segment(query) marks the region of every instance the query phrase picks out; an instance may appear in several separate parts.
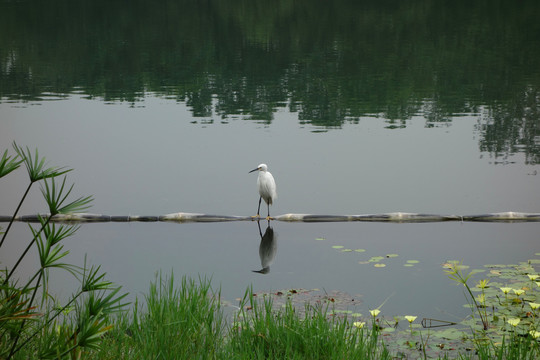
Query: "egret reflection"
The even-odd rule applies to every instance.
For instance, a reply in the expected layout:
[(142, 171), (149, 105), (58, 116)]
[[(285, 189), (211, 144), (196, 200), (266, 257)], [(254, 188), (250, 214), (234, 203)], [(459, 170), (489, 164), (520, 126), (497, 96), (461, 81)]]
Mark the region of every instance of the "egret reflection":
[(270, 220), (263, 236), (259, 220), (257, 222), (260, 236), (261, 240), (259, 248), (259, 254), (262, 270), (252, 270), (255, 272), (263, 274), (267, 274), (270, 270), (270, 266), (273, 262), (275, 258), (277, 251), (277, 236), (270, 225)]

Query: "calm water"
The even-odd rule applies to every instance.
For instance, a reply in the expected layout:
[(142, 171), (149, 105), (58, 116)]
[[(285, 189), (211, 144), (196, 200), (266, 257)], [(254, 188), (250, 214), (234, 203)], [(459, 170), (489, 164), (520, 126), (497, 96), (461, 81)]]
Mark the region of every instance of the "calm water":
[[(518, 6), (498, 2), (480, 5), (458, 2), (448, 7), (417, 1), (397, 8), (374, 2), (281, 2), (277, 5), (254, 2), (204, 3), (181, 2), (113, 4), (62, 2), (51, 4), (4, 2), (0, 4), (0, 146), (9, 149), (13, 141), (36, 148), (54, 165), (74, 167), (69, 177), (78, 195), (95, 195), (91, 212), (115, 215), (160, 215), (179, 211), (231, 215), (253, 215), (257, 207), (256, 175), (246, 173), (264, 161), (278, 182), (278, 197), (272, 213), (357, 214), (401, 211), (461, 215), (505, 211), (540, 212), (540, 45), (539, 4), (525, 1)], [(136, 223), (87, 224), (66, 243), (72, 262), (82, 264), (85, 253), (91, 263), (101, 264), (110, 278), (135, 296), (146, 290), (156, 271), (211, 276), (225, 298), (234, 300), (251, 284), (258, 291), (298, 288), (345, 291), (364, 301), (360, 313), (377, 306), (391, 295), (382, 312), (447, 318), (466, 314), (464, 294), (446, 278), (439, 264), (447, 260), (461, 260), (473, 266), (524, 261), (540, 251), (539, 224), (476, 224), (472, 223), (396, 224), (366, 223), (305, 224), (273, 223), (278, 249), (268, 274), (259, 274), (259, 230), (255, 222), (202, 224)], [(11, 214), (26, 186), (25, 174), (21, 171), (0, 181), (0, 214)], [(1, 264), (9, 265), (29, 232), (25, 224), (18, 224), (0, 255)], [(20, 212), (30, 214), (46, 210), (37, 186)], [(60, 295), (74, 291), (66, 275), (58, 274), (55, 287)], [(399, 254), (380, 269), (362, 262), (388, 254)], [(331, 246), (367, 250), (363, 252), (342, 252)], [(419, 260), (413, 267), (405, 267), (406, 260)], [(29, 272), (33, 264), (27, 262), (21, 273)]]

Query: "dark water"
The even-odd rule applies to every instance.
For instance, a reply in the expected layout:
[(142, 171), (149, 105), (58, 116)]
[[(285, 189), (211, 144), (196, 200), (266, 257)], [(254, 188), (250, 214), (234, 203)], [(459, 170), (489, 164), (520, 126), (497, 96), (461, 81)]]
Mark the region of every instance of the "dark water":
[[(460, 215), (504, 211), (540, 212), (540, 103), (540, 6), (536, 1), (506, 2), (471, 2), (302, 1), (156, 2), (2, 1), (0, 9), (0, 151), (10, 148), (12, 141), (39, 149), (51, 164), (76, 168), (69, 176), (78, 195), (94, 194), (93, 212), (114, 215), (160, 215), (178, 211), (252, 216), (257, 206), (256, 175), (246, 173), (264, 161), (277, 179), (278, 197), (272, 213), (358, 214), (402, 211)], [(524, 261), (540, 252), (538, 224), (398, 224), (272, 224), (277, 236), (277, 252), (268, 274), (259, 274), (259, 232), (255, 223), (201, 224), (88, 224), (67, 244), (72, 262), (81, 263), (85, 253), (91, 262), (101, 264), (111, 279), (135, 295), (145, 290), (156, 271), (211, 276), (228, 300), (241, 296), (248, 285), (259, 291), (289, 288), (316, 288), (357, 294), (372, 309), (394, 294), (382, 309), (390, 315), (408, 313), (436, 317), (442, 313), (463, 315), (464, 296), (445, 276), (439, 264), (449, 260), (461, 260), (473, 266)], [(11, 214), (27, 183), (22, 171), (0, 181), (0, 214)], [(1, 264), (9, 265), (21, 245), (14, 239), (25, 238), (26, 225), (19, 224), (0, 255)], [(36, 187), (21, 212), (27, 214), (46, 210)], [(386, 259), (384, 269), (361, 263), (372, 257), (398, 253), (399, 257)], [(59, 273), (58, 293), (68, 294), (72, 291)], [(366, 252), (340, 252), (335, 245)], [(405, 267), (407, 259), (420, 261), (412, 267)]]

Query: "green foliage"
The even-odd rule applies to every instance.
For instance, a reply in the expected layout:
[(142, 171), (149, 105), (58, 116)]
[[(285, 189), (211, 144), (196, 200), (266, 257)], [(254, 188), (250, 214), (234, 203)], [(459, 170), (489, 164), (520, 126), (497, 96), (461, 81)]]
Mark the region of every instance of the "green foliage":
[(44, 185), (41, 189), (43, 196), (49, 207), (50, 214), (53, 216), (57, 214), (64, 214), (77, 212), (81, 212), (89, 208), (89, 204), (92, 200), (92, 196), (80, 197), (75, 200), (68, 203), (65, 203), (73, 188), (74, 184), (68, 189), (65, 188), (66, 176), (63, 180), (59, 188), (58, 188), (54, 179), (51, 179), (50, 183), (44, 179), (43, 183)]
[(53, 167), (45, 168), (45, 158), (43, 157), (40, 158), (36, 147), (34, 157), (28, 147), (26, 147), (26, 150), (19, 146), (13, 141), (13, 146), (19, 157), (21, 158), (25, 165), (31, 182), (32, 183), (49, 178), (57, 177), (66, 173), (72, 171), (72, 169), (59, 168)]
[(477, 271), (472, 271), (468, 273), (464, 273), (463, 270), (465, 267), (460, 263), (454, 262), (449, 264), (445, 271), (448, 277), (457, 283), (461, 284), (465, 287), (467, 291), (470, 296), (470, 300), (474, 303), (474, 306), (478, 313), (482, 322), (484, 331), (488, 329), (489, 323), (485, 310), (485, 306), (479, 305), (476, 298), (473, 294), (467, 282)]
[[(486, 265), (490, 270), (489, 277), (481, 280), (473, 287), (469, 286), (469, 282), (474, 274), (484, 272), (484, 270), (473, 270), (467, 273), (463, 271), (466, 267), (458, 262), (449, 262), (444, 265), (446, 274), (453, 280), (463, 285), (466, 289), (471, 308), (479, 314), (482, 325), (479, 329), (476, 319), (463, 323), (470, 327), (473, 341), (481, 359), (537, 359), (540, 355), (540, 344), (538, 340), (540, 336), (540, 308), (540, 295), (539, 284), (535, 280), (540, 276), (531, 264), (535, 262), (534, 259), (517, 265)], [(474, 293), (479, 293), (476, 297)]]
[(209, 279), (200, 278), (197, 282), (184, 276), (178, 285), (172, 274), (168, 278), (164, 277), (160, 273), (151, 284), (143, 306), (139, 306), (138, 300), (131, 315), (122, 314), (116, 318), (117, 327), (107, 337), (100, 353), (93, 354), (92, 358), (101, 359), (173, 359), (216, 358), (222, 349), (225, 339), (225, 328), (219, 295), (211, 290)]
[(147, 312), (141, 316), (135, 316), (131, 329), (133, 338), (138, 344), (153, 344), (140, 347), (134, 352), (134, 356), (144, 359), (149, 358), (171, 358), (210, 357), (216, 351), (223, 340), (223, 334), (222, 315), (220, 311), (219, 297), (212, 293), (210, 289), (210, 282), (206, 279), (199, 279), (198, 285), (194, 280), (184, 277), (179, 287), (175, 286), (173, 274), (168, 279), (164, 278), (160, 274), (156, 281), (151, 284), (149, 293), (145, 296)]
[[(225, 306), (221, 303), (219, 294), (211, 290), (209, 281), (200, 278), (198, 282), (183, 276), (181, 283), (175, 283), (172, 275), (166, 280), (160, 274), (151, 285), (144, 304), (136, 303), (131, 314), (119, 314), (115, 319), (116, 326), (105, 337), (100, 351), (88, 354), (91, 359), (261, 359), (340, 359), (449, 358), (489, 360), (496, 359), (537, 359), (539, 354), (539, 342), (533, 335), (510, 328), (504, 321), (494, 328), (501, 336), (486, 340), (481, 326), (471, 326), (474, 336), (470, 339), (470, 333), (454, 326), (439, 330), (420, 330), (420, 324), (413, 324), (417, 316), (396, 317), (395, 324), (387, 323), (376, 311), (372, 310), (371, 321), (352, 321), (354, 314), (350, 317), (336, 315), (347, 313), (329, 309), (328, 305), (315, 305), (305, 304), (303, 311), (289, 299), (284, 303), (274, 302), (270, 294), (263, 296), (253, 294), (251, 288), (247, 290), (237, 310), (229, 317), (225, 317)], [(397, 323), (403, 320), (408, 321), (408, 330), (396, 331)], [(470, 274), (461, 274), (465, 279)]]
[(280, 310), (274, 312), (270, 296), (261, 301), (254, 299), (251, 291), (247, 291), (229, 335), (229, 340), (226, 348), (229, 354), (250, 354), (251, 358), (265, 359), (275, 358), (341, 359), (350, 358), (373, 359), (385, 359), (390, 357), (378, 335), (379, 330), (374, 320), (372, 330), (359, 329), (345, 319), (332, 316), (328, 310), (328, 306), (306, 304), (304, 316), (299, 316), (290, 301)]
[[(40, 158), (37, 150), (33, 153), (27, 148), (25, 150), (14, 143), (13, 147), (18, 155), (13, 159), (8, 156), (6, 151), (0, 161), (0, 173), (6, 175), (19, 167), (20, 162), (24, 162), (30, 179), (30, 183), (19, 204), (2, 238), (1, 247), (4, 242), (12, 224), (33, 183), (40, 181), (44, 183), (42, 193), (50, 209), (50, 215), (39, 217), (39, 227), (30, 226), (31, 238), (28, 245), (11, 268), (6, 268), (0, 272), (0, 359), (23, 358), (64, 359), (81, 357), (82, 351), (98, 350), (104, 334), (112, 328), (108, 320), (112, 314), (121, 310), (126, 306), (121, 301), (127, 295), (118, 295), (120, 288), (114, 288), (110, 282), (104, 280), (105, 273), (99, 273), (99, 267), (87, 268), (86, 263), (82, 269), (63, 261), (69, 251), (65, 250), (62, 241), (78, 232), (78, 226), (57, 225), (50, 222), (54, 214), (85, 210), (93, 198), (84, 196), (70, 202), (67, 200), (74, 186), (67, 188), (65, 175), (60, 186), (56, 186), (55, 178), (72, 170), (63, 168), (45, 167), (45, 158)], [(49, 272), (51, 268), (61, 269), (70, 273), (81, 282), (81, 289), (73, 295), (63, 307), (51, 307), (49, 299), (54, 299), (49, 290)], [(38, 256), (36, 262), (39, 268), (28, 279), (24, 285), (18, 284), (22, 279), (14, 280), (17, 267), (35, 244)], [(34, 305), (39, 289), (42, 289), (40, 306)], [(75, 305), (75, 312), (67, 311)]]
[(19, 168), (20, 164), (24, 161), (22, 160), (18, 160), (17, 157), (13, 158), (10, 156), (8, 156), (8, 150), (5, 150), (0, 161), (0, 178), (1, 178), (7, 175), (11, 172)]
[(131, 316), (121, 315), (116, 318), (117, 327), (107, 336), (100, 352), (92, 354), (91, 359), (263, 359), (271, 358), (286, 359), (342, 359), (347, 358), (370, 359), (391, 359), (381, 340), (375, 321), (371, 329), (360, 329), (343, 318), (339, 319), (331, 314), (327, 307), (306, 305), (305, 315), (300, 316), (289, 301), (281, 310), (273, 310), (271, 298), (258, 301), (249, 289), (232, 319), (225, 322), (224, 311), (219, 294), (211, 290), (209, 280), (199, 278), (197, 282), (184, 276), (179, 284), (175, 284), (173, 274), (167, 280), (160, 275), (151, 285), (143, 306), (136, 304)]

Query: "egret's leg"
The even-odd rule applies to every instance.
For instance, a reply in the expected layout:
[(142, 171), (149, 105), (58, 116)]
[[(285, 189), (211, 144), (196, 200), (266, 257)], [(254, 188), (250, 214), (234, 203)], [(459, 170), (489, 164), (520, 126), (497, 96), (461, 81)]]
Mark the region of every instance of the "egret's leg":
[(259, 218), (260, 216), (260, 208), (262, 197), (260, 197), (258, 206), (257, 215), (255, 216), (251, 216), (254, 218)]
[(268, 203), (267, 205), (267, 210), (268, 208), (267, 214), (267, 218), (265, 218), (269, 221), (271, 219), (270, 215), (269, 210), (270, 205)]

